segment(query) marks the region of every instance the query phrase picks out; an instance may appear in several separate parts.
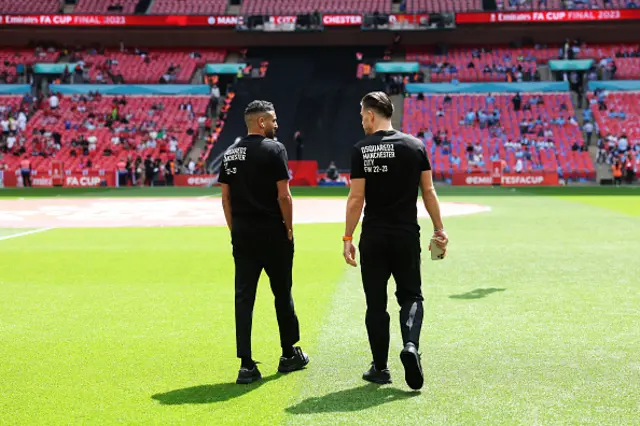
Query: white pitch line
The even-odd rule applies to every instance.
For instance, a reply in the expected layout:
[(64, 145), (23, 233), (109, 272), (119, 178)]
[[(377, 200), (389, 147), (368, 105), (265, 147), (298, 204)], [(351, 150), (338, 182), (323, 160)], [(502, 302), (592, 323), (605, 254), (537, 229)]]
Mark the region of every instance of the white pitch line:
[(52, 227), (48, 227), (46, 228), (42, 228), (29, 231), (22, 232), (6, 236), (4, 236), (0, 237), (0, 241), (11, 239), (34, 234), (48, 231), (56, 228)]

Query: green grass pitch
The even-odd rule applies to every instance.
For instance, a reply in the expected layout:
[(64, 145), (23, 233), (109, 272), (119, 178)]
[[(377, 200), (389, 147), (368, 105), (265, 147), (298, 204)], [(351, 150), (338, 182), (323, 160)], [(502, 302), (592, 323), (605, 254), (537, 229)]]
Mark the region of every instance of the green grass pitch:
[[(279, 349), (273, 302), (267, 282), (261, 280), (254, 318), (253, 348), (265, 381), (244, 387), (233, 384), (239, 364), (235, 357), (233, 313), (233, 271), (228, 232), (224, 228), (59, 229), (13, 238), (2, 238), (25, 230), (0, 229), (0, 425), (408, 425), (638, 425), (640, 419), (640, 190), (608, 188), (500, 189), (440, 189), (442, 200), (491, 205), (491, 212), (444, 219), (451, 238), (449, 257), (441, 262), (423, 261), (425, 313), (422, 348), (426, 380), (422, 392), (411, 392), (405, 384), (399, 359), (398, 317), (391, 284), (392, 349), (389, 357), (394, 385), (378, 387), (360, 380), (370, 360), (364, 324), (364, 298), (358, 271), (346, 267), (341, 256), (342, 224), (297, 225), (294, 296), (302, 328), (301, 344), (312, 358), (307, 370), (284, 376), (276, 374)], [(79, 190), (1, 191), (4, 201), (22, 197), (191, 196), (214, 194), (215, 190), (152, 189), (148, 190)], [(342, 190), (300, 190), (294, 196), (345, 196)]]

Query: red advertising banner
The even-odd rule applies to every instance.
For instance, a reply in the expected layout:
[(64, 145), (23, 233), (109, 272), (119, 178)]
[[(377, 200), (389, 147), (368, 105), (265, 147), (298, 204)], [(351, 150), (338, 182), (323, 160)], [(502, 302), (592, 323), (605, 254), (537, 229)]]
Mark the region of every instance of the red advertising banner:
[(51, 162), (51, 174), (53, 181), (53, 186), (62, 186), (64, 182), (64, 175), (63, 162), (55, 160)]
[(322, 19), (324, 26), (358, 26), (362, 25), (363, 21), (362, 15), (356, 15), (340, 14), (336, 15), (332, 14), (325, 14)]
[(393, 24), (406, 23), (414, 25), (427, 24), (429, 21), (429, 14), (393, 14), (389, 16), (389, 23), (393, 25)]
[(64, 187), (101, 187), (105, 186), (112, 187), (116, 185), (115, 177), (112, 173), (108, 173), (102, 176), (96, 173), (92, 173), (89, 175), (85, 175), (81, 173), (71, 173), (73, 174), (66, 175), (64, 179)]
[[(86, 174), (78, 172), (62, 175), (61, 182), (65, 187), (88, 187), (115, 186), (115, 179), (113, 175), (109, 174), (103, 175), (98, 171), (92, 171)], [(32, 187), (53, 187), (56, 181), (54, 177), (53, 173), (46, 174), (38, 174), (36, 173), (31, 176)], [(20, 170), (9, 172), (5, 172), (4, 177), (4, 183), (5, 187), (23, 187), (22, 177)]]
[(491, 174), (492, 182), (493, 185), (500, 185), (502, 181), (502, 176), (503, 172), (502, 167), (502, 162), (500, 161), (492, 161), (492, 170)]
[[(534, 173), (525, 173), (521, 174), (509, 173), (502, 174), (500, 184), (503, 186), (556, 186), (559, 184), (557, 172), (542, 172)], [(489, 186), (493, 184), (493, 176), (488, 173), (473, 173), (471, 174), (461, 172), (452, 174), (452, 184), (455, 186)]]
[(204, 187), (208, 187), (213, 186), (218, 184), (218, 174), (213, 174), (209, 175), (174, 175), (174, 186)]
[[(235, 15), (97, 15), (84, 14), (80, 15), (68, 14), (33, 14), (13, 15), (5, 14), (0, 16), (0, 26), (39, 26), (62, 27), (235, 27), (238, 23), (239, 18)], [(361, 26), (363, 22), (363, 16), (358, 14), (326, 14), (322, 16), (323, 26)], [(429, 21), (429, 14), (393, 14), (388, 16), (390, 24), (407, 23), (418, 25)], [(482, 13), (467, 13), (462, 15), (463, 23), (476, 23), (493, 22), (491, 19), (501, 22), (497, 16), (492, 19), (490, 15), (509, 15), (509, 13), (496, 14)], [(275, 15), (269, 17), (269, 22), (276, 25), (295, 24), (297, 20), (296, 15)], [(534, 21), (534, 19), (528, 19), (516, 20), (512, 17), (509, 22), (525, 22)], [(635, 18), (607, 18), (610, 19), (639, 19)], [(619, 13), (628, 11), (611, 11)], [(589, 11), (583, 13), (597, 13)], [(580, 12), (565, 12), (569, 13), (582, 13)]]
[(625, 10), (580, 10), (558, 11), (515, 12), (490, 12), (468, 13), (456, 13), (456, 24), (472, 24), (493, 23), (497, 24), (504, 23), (546, 23), (569, 22), (590, 22), (609, 21), (632, 20), (640, 20), (640, 9), (627, 9)]
[[(53, 182), (52, 177), (48, 174), (42, 174), (32, 173), (31, 178), (31, 183), (32, 187), (53, 187)], [(5, 187), (23, 187), (23, 181), (20, 169), (14, 171), (5, 173)]]
[(75, 26), (106, 27), (147, 26), (151, 27), (164, 26), (173, 27), (188, 26), (211, 27), (235, 27), (238, 22), (238, 16), (225, 16), (217, 15), (207, 16), (185, 15), (65, 15), (42, 14), (38, 15), (6, 15), (0, 15), (0, 25), (5, 26), (48, 26), (71, 27)]
[(318, 165), (316, 161), (289, 161), (290, 185), (293, 186), (317, 186)]

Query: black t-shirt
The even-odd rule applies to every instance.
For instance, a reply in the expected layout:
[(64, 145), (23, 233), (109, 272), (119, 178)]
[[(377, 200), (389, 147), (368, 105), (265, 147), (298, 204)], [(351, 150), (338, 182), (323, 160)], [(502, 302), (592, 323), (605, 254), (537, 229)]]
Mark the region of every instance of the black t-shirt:
[(265, 226), (282, 226), (283, 220), (277, 197), (277, 187), (276, 182), (289, 179), (289, 173), (286, 149), (282, 143), (257, 135), (248, 135), (233, 145), (225, 152), (218, 182), (230, 185), (232, 217), (232, 226), (234, 232), (248, 229), (255, 230)]
[(395, 130), (379, 131), (367, 137), (355, 145), (352, 154), (351, 179), (365, 178), (365, 205), (363, 225), (363, 232), (419, 232), (420, 228), (417, 221), (417, 201), (421, 172), (432, 169), (423, 143), (415, 137)]

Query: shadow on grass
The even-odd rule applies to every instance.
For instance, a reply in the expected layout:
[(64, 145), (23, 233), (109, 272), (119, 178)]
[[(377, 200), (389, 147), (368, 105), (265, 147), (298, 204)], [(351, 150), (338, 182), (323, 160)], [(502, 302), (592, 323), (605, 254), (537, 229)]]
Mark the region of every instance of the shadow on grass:
[(331, 393), (321, 397), (315, 397), (309, 398), (293, 406), (287, 408), (285, 411), (290, 414), (306, 414), (339, 412), (350, 412), (359, 411), (391, 402), (411, 398), (420, 395), (420, 392), (406, 392), (398, 389), (371, 384)]
[(269, 382), (284, 376), (280, 374), (274, 374), (248, 385), (240, 385), (233, 382), (208, 385), (203, 385), (174, 390), (165, 393), (153, 394), (152, 399), (156, 400), (162, 405), (208, 404), (228, 401), (246, 394)]
[(505, 288), (479, 288), (463, 294), (453, 295), (449, 296), (449, 298), (454, 299), (478, 299), (486, 297), (491, 294), (498, 292), (502, 292), (506, 290)]

